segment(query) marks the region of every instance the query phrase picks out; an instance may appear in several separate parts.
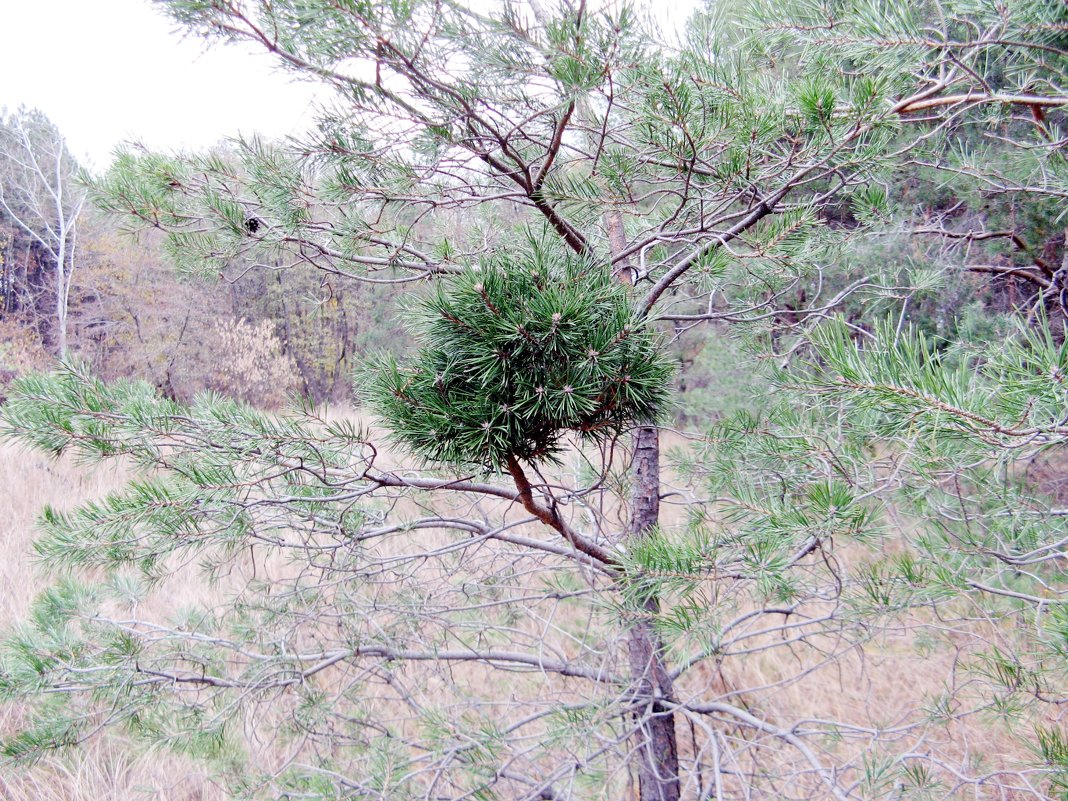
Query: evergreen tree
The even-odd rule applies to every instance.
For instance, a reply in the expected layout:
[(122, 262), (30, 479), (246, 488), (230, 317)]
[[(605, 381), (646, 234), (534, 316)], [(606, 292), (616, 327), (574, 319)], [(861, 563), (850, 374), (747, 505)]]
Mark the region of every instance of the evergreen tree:
[[(5, 642), (0, 689), (37, 702), (35, 719), (4, 746), (9, 758), (31, 760), (110, 725), (220, 762), (236, 795), (297, 798), (761, 798), (1052, 797), (1065, 792), (1068, 746), (1057, 725), (1066, 664), (1063, 514), (1020, 478), (1019, 459), (1063, 443), (1063, 341), (1039, 312), (998, 353), (932, 342), (904, 324), (908, 301), (932, 290), (932, 271), (852, 262), (870, 232), (884, 233), (894, 172), (916, 163), (1000, 191), (1064, 198), (1065, 8), (1058, 0), (828, 3), (807, 0), (710, 6), (694, 16), (677, 48), (645, 29), (629, 7), (507, 5), (485, 12), (442, 0), (376, 2), (169, 0), (161, 5), (193, 33), (263, 45), (289, 69), (337, 89), (337, 103), (302, 143), (238, 142), (239, 163), (217, 154), (181, 158), (127, 151), (94, 192), (103, 208), (165, 232), (178, 266), (194, 271), (282, 256), (355, 281), (440, 282), (416, 303), (417, 348), (408, 361), (380, 360), (356, 381), (406, 453), (383, 451), (374, 432), (303, 409), (275, 418), (212, 395), (182, 407), (135, 383), (101, 384), (76, 365), (22, 381), (2, 414), (6, 433), (50, 452), (133, 459), (147, 475), (119, 494), (69, 513), (45, 511), (38, 553), (49, 566), (90, 569), (45, 591), (31, 619)], [(772, 375), (783, 403), (725, 421), (663, 472), (658, 430), (670, 368), (656, 331), (729, 324)], [(818, 706), (822, 686), (865, 657), (906, 670), (946, 663), (946, 694), (845, 716)], [(156, 582), (185, 573), (193, 554), (218, 585), (218, 599), (161, 621), (124, 612)], [(984, 763), (956, 740), (963, 722), (982, 713), (1026, 728), (1035, 757)], [(1012, 139), (1012, 172), (964, 149), (973, 130)], [(896, 662), (888, 638), (902, 630), (912, 651)], [(1061, 291), (1053, 274), (1041, 287), (1040, 309)], [(864, 303), (865, 315), (831, 316)], [(241, 736), (247, 714), (258, 736)]]

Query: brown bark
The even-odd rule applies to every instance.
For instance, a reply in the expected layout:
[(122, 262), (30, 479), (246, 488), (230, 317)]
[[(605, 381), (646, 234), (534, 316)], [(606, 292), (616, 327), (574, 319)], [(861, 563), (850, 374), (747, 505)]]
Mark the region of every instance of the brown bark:
[[(642, 617), (628, 631), (628, 655), (634, 711), (639, 801), (678, 801), (681, 794), (673, 701), (673, 682), (665, 664), (663, 644), (651, 621), (659, 610), (659, 601), (654, 594), (645, 600)], [(633, 493), (630, 504), (629, 526), (623, 539), (632, 541), (646, 536), (658, 525), (660, 492), (659, 457), (659, 433), (656, 425), (640, 426), (634, 434)], [(608, 206), (602, 216), (608, 237), (613, 274), (621, 283), (633, 285), (638, 277), (627, 251), (627, 241), (622, 213), (617, 209)], [(658, 284), (639, 310), (644, 317), (667, 285)]]
[[(615, 261), (616, 254), (625, 252), (627, 246), (622, 216), (618, 210), (614, 209), (605, 212), (604, 217), (607, 226), (610, 250)], [(613, 264), (613, 275), (621, 282), (633, 286), (636, 277), (634, 269), (629, 258), (622, 258), (618, 264)]]
[[(650, 619), (659, 612), (659, 602), (654, 594), (645, 600), (643, 611), (649, 616), (633, 625), (629, 633), (628, 652), (634, 694), (637, 705), (634, 715), (638, 739), (639, 801), (678, 801), (680, 794), (677, 742), (673, 704), (673, 683), (663, 658), (664, 646)], [(659, 432), (655, 426), (642, 426), (634, 434), (634, 483), (628, 539), (637, 539), (648, 535), (658, 523), (660, 492), (659, 461)]]
[[(659, 611), (659, 599), (651, 594), (643, 604), (644, 617), (633, 625), (628, 634), (628, 660), (636, 709), (633, 714), (636, 727), (639, 801), (678, 801), (681, 794), (674, 712), (671, 705), (674, 700), (673, 682), (665, 664), (663, 644), (651, 621)], [(638, 427), (634, 434), (633, 493), (630, 504), (630, 519), (626, 539), (636, 540), (646, 536), (658, 526), (660, 504), (659, 433), (656, 425)], [(609, 210), (604, 216), (613, 255), (625, 252), (626, 242), (622, 216), (617, 210)], [(635, 277), (629, 258), (624, 258), (614, 265), (617, 279), (632, 284)]]
[(606, 550), (595, 543), (589, 541), (573, 530), (558, 513), (555, 508), (550, 508), (537, 503), (534, 497), (532, 487), (516, 457), (509, 455), (507, 459), (507, 468), (517, 488), (519, 501), (527, 511), (543, 523), (557, 531), (578, 551), (609, 567), (618, 565), (616, 558)]

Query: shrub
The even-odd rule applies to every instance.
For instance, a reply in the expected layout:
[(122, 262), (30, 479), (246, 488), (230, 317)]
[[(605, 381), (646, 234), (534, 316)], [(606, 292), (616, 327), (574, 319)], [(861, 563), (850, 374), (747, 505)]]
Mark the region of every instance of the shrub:
[(211, 382), (212, 388), (234, 398), (265, 408), (278, 408), (298, 386), (298, 375), (292, 358), (283, 352), (283, 344), (274, 331), (274, 322), (267, 320), (252, 323), (244, 319), (229, 318), (218, 321), (213, 330), (218, 357), (212, 369)]

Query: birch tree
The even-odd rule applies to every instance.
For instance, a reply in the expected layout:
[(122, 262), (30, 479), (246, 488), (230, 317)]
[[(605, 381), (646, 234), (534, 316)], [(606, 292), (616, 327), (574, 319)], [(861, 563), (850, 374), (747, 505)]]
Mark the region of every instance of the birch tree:
[(55, 325), (54, 343), (57, 355), (65, 356), (67, 351), (67, 324), (69, 291), (77, 261), (77, 238), (78, 222), (87, 193), (76, 181), (77, 166), (67, 149), (65, 140), (57, 128), (39, 112), (21, 109), (0, 120), (0, 209), (40, 250), (51, 266), (53, 278)]

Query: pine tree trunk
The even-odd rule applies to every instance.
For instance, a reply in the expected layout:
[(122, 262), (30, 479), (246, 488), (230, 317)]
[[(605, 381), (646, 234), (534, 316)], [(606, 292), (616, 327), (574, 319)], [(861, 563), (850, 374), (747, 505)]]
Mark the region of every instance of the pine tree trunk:
[[(639, 801), (678, 801), (681, 795), (679, 776), (675, 716), (670, 704), (674, 701), (673, 682), (665, 664), (663, 644), (650, 621), (646, 619), (635, 624), (628, 633), (628, 655), (636, 710), (634, 714), (637, 741)], [(641, 539), (657, 526), (659, 518), (660, 482), (659, 460), (660, 452), (658, 428), (654, 426), (642, 426), (634, 433), (633, 493), (630, 506), (630, 524), (626, 539)], [(636, 275), (629, 258), (617, 258), (625, 251), (626, 239), (622, 216), (615, 209), (604, 213), (616, 278), (624, 283), (633, 284)], [(659, 612), (659, 600), (653, 595), (645, 601), (644, 610), (651, 619)]]
[[(662, 641), (649, 620), (642, 620), (634, 625), (629, 632), (629, 660), (634, 695), (637, 706), (634, 716), (639, 741), (637, 745), (639, 790), (640, 801), (678, 801), (680, 793), (677, 744), (674, 713), (670, 705), (674, 701), (673, 682), (664, 662)], [(634, 491), (631, 503), (630, 539), (641, 538), (657, 525), (659, 514), (660, 483), (659, 474), (659, 435), (655, 425), (638, 428), (634, 437)], [(651, 616), (660, 611), (657, 597), (651, 597), (645, 601), (645, 610)]]

